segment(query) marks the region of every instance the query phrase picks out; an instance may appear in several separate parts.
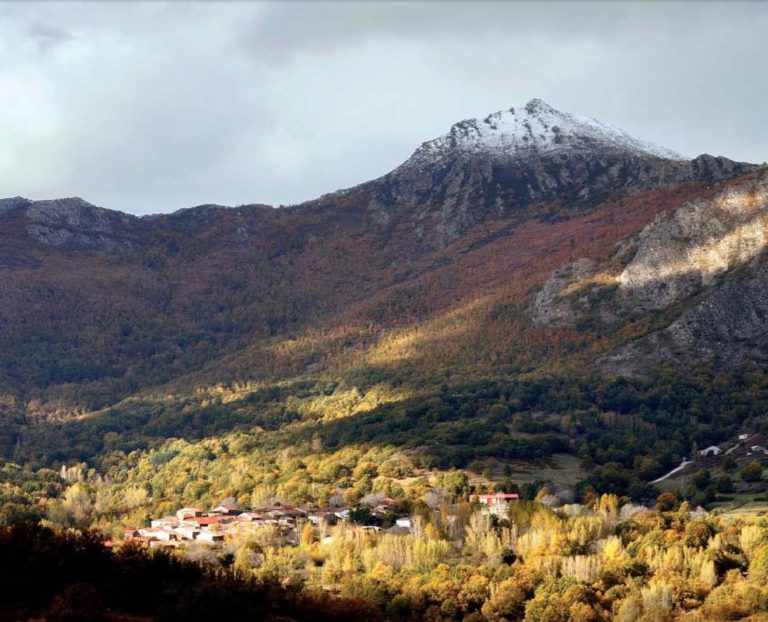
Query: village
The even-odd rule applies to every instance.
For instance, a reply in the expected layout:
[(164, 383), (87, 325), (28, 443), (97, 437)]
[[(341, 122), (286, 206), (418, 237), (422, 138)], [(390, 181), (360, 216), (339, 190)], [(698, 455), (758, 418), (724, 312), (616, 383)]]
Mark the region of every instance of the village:
[[(214, 547), (225, 543), (250, 530), (267, 526), (275, 528), (285, 544), (298, 544), (301, 532), (308, 526), (312, 527), (319, 540), (328, 543), (332, 537), (329, 533), (329, 528), (341, 522), (356, 524), (364, 531), (385, 532), (397, 535), (406, 535), (410, 533), (414, 522), (410, 516), (399, 513), (395, 501), (389, 498), (382, 498), (362, 512), (345, 507), (330, 507), (320, 508), (302, 507), (276, 502), (266, 507), (248, 510), (241, 509), (234, 503), (224, 502), (208, 511), (193, 507), (183, 507), (173, 515), (151, 520), (148, 527), (123, 527), (123, 540), (147, 545), (153, 548), (176, 548), (192, 543)], [(515, 493), (476, 494), (472, 499), (479, 504), (481, 512), (499, 518), (506, 518), (510, 504), (519, 498)], [(359, 519), (367, 519), (363, 524)]]
[[(229, 501), (223, 502), (209, 510), (193, 507), (182, 507), (172, 515), (151, 519), (149, 526), (126, 526), (122, 531), (123, 540), (143, 544), (153, 548), (177, 548), (192, 544), (214, 547), (222, 546), (253, 530), (269, 526), (284, 545), (296, 545), (311, 526), (313, 539), (325, 543), (332, 541), (332, 527), (342, 522), (364, 531), (404, 535), (413, 533), (414, 519), (402, 504), (382, 494), (375, 494), (358, 507), (348, 507), (342, 504), (321, 507), (293, 505), (276, 501), (256, 509), (244, 509)], [(650, 483), (655, 484), (691, 472), (691, 467), (717, 468), (721, 459), (733, 457), (744, 460), (768, 454), (768, 440), (761, 434), (741, 431), (730, 441), (696, 450), (693, 459), (684, 459), (680, 465)], [(508, 517), (510, 504), (518, 500), (518, 493), (495, 492), (484, 494), (475, 494), (471, 498), (479, 511), (501, 521)], [(573, 491), (558, 486), (560, 502), (572, 503)], [(546, 496), (541, 499), (547, 505), (551, 505)]]

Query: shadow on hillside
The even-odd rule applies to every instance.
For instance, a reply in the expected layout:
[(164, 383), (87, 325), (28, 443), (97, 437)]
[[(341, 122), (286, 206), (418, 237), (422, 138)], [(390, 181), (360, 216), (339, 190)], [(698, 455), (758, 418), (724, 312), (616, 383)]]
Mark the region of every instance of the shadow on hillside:
[[(511, 459), (542, 459), (568, 448), (567, 440), (558, 433), (522, 438), (510, 431), (510, 411), (500, 404), (509, 398), (510, 391), (498, 382), (484, 381), (450, 388), (446, 386), (412, 397), (405, 397), (336, 419), (304, 418), (288, 406), (303, 397), (311, 399), (333, 394), (335, 387), (323, 381), (298, 380), (254, 391), (237, 400), (200, 405), (189, 402), (170, 402), (130, 401), (88, 419), (29, 427), (13, 448), (15, 461), (45, 466), (83, 461), (95, 464), (112, 450), (127, 452), (159, 445), (168, 438), (180, 438), (191, 441), (220, 436), (236, 431), (251, 432), (258, 430), (257, 443), (267, 449), (307, 444), (319, 436), (325, 450), (330, 451), (353, 445), (392, 445), (419, 450), (425, 461), (436, 466), (464, 466), (473, 459), (486, 456)], [(359, 371), (353, 376), (358, 383), (354, 388), (363, 392), (380, 383), (386, 372), (380, 369), (368, 369), (365, 375)], [(536, 402), (541, 389), (518, 386), (516, 392), (526, 404)], [(404, 394), (413, 388), (401, 385)]]

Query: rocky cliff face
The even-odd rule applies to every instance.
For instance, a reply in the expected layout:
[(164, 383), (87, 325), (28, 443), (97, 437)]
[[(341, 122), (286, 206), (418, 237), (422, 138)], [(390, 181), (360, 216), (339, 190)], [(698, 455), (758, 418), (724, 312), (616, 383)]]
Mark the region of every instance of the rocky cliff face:
[(129, 250), (132, 246), (132, 238), (142, 233), (141, 222), (139, 218), (123, 213), (97, 207), (79, 198), (33, 201), (19, 197), (0, 201), (0, 215), (21, 225), (32, 240), (44, 245), (62, 249), (109, 252), (124, 250)]
[(620, 290), (629, 295), (645, 309), (664, 309), (698, 290), (710, 287), (718, 276), (757, 257), (766, 249), (768, 226), (768, 178), (763, 173), (741, 183), (728, 187), (712, 198), (699, 199), (683, 206), (671, 214), (662, 214), (640, 233), (637, 253), (618, 277)]
[(573, 326), (588, 319), (607, 325), (618, 325), (630, 317), (656, 318), (657, 328), (600, 359), (600, 367), (613, 373), (638, 373), (656, 363), (667, 362), (681, 365), (709, 361), (725, 364), (742, 364), (747, 361), (764, 361), (768, 356), (768, 295), (765, 288), (768, 283), (766, 256), (768, 252), (768, 169), (763, 169), (730, 183), (715, 193), (689, 202), (670, 213), (661, 213), (637, 235), (624, 241), (612, 263), (601, 266), (585, 258), (556, 271), (533, 299), (531, 309), (535, 321), (547, 325)]

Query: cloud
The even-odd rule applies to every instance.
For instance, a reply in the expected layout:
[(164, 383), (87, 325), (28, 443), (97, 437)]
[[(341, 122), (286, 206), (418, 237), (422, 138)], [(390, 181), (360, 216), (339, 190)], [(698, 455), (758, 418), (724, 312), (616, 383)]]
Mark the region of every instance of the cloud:
[(763, 120), (768, 82), (763, 66), (768, 48), (768, 4), (665, 3), (305, 3), (283, 3), (104, 3), (4, 4), (0, 14), (0, 196), (24, 194), (35, 198), (78, 195), (99, 204), (136, 213), (167, 211), (199, 203), (298, 202), (384, 174), (404, 160), (422, 142), (447, 131), (452, 123), (541, 97), (560, 109), (601, 118), (634, 134), (691, 155), (706, 151), (759, 162), (768, 158), (768, 127)]
[(41, 53), (46, 53), (59, 46), (66, 44), (74, 39), (72, 33), (52, 25), (43, 23), (35, 23), (29, 27), (28, 32), (29, 36), (35, 40)]

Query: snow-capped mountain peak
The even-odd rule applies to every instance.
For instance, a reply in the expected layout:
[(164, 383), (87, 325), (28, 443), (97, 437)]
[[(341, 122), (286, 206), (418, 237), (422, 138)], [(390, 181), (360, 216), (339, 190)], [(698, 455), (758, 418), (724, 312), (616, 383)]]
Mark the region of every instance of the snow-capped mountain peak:
[(412, 160), (416, 163), (441, 159), (446, 156), (464, 154), (485, 154), (525, 158), (548, 153), (591, 152), (596, 154), (611, 153), (620, 153), (674, 160), (686, 160), (680, 154), (661, 146), (634, 138), (622, 130), (592, 118), (579, 116), (559, 111), (540, 99), (532, 99), (525, 106), (501, 111), (489, 115), (483, 119), (470, 119), (455, 123), (447, 134), (423, 144), (415, 153)]

